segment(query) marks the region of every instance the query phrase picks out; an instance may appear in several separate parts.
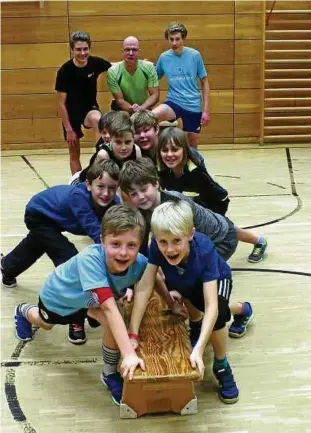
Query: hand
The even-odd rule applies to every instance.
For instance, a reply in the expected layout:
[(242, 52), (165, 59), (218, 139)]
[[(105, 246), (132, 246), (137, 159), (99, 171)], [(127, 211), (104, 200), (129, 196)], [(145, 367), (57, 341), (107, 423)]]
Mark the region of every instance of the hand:
[(204, 375), (205, 366), (203, 361), (202, 354), (195, 348), (194, 348), (190, 356), (190, 361), (192, 368), (196, 369), (197, 368), (202, 379), (203, 379)]
[(183, 305), (177, 302), (175, 302), (173, 308), (172, 307), (172, 312), (174, 315), (182, 317), (184, 320), (188, 319), (189, 316), (187, 308)]
[(75, 146), (78, 142), (78, 138), (76, 134), (73, 130), (68, 130), (70, 131), (66, 131), (67, 141), (70, 146)]
[(208, 125), (208, 124), (210, 120), (210, 116), (209, 112), (204, 112), (203, 110), (201, 118), (201, 125), (204, 126)]
[(182, 299), (182, 295), (178, 292), (175, 290), (170, 291), (169, 293), (171, 297), (174, 302), (179, 302), (177, 303), (181, 304), (183, 303)]
[(122, 306), (125, 301), (126, 301), (130, 303), (132, 301), (133, 297), (133, 293), (134, 293), (132, 289), (128, 288), (127, 289), (125, 295), (119, 299), (119, 302)]
[(138, 358), (135, 353), (135, 355), (129, 355), (124, 357), (121, 364), (120, 368), (120, 372), (123, 378), (124, 378), (128, 375), (129, 380), (132, 380), (133, 378), (134, 373), (135, 369), (139, 366), (142, 370), (145, 370), (145, 366), (144, 361), (140, 358)]
[(136, 104), (134, 104), (131, 106), (131, 110), (134, 112), (136, 112), (140, 110), (141, 109), (140, 105)]

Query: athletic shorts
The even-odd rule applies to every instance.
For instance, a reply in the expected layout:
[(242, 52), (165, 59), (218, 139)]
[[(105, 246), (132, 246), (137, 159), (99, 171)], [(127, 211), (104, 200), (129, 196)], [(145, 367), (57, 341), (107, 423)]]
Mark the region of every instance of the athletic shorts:
[(175, 113), (177, 119), (181, 118), (183, 123), (183, 129), (185, 132), (198, 133), (201, 131), (201, 122), (202, 112), (194, 112), (188, 111), (171, 101), (165, 100), (164, 104), (168, 105)]
[(39, 297), (39, 301), (38, 305), (40, 318), (45, 322), (49, 324), (54, 324), (67, 325), (73, 323), (79, 323), (84, 322), (84, 321), (87, 316), (87, 309), (82, 309), (72, 314), (66, 316), (62, 316), (47, 309), (40, 298)]
[[(85, 108), (78, 112), (75, 112), (71, 110), (68, 111), (69, 119), (71, 126), (74, 131), (79, 139), (83, 137), (84, 135), (82, 131), (82, 126), (87, 129), (91, 129), (90, 128), (84, 125), (84, 121), (87, 115), (90, 111), (95, 110), (100, 111), (98, 104), (94, 104), (94, 105)], [(67, 134), (65, 128), (63, 124), (63, 131), (65, 140), (67, 140)]]

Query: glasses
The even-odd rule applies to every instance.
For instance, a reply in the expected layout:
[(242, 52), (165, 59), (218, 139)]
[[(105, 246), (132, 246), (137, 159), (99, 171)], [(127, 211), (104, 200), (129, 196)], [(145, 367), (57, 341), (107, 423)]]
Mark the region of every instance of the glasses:
[(130, 53), (132, 51), (134, 53), (138, 52), (139, 50), (139, 48), (124, 48), (123, 51), (127, 52), (125, 53)]

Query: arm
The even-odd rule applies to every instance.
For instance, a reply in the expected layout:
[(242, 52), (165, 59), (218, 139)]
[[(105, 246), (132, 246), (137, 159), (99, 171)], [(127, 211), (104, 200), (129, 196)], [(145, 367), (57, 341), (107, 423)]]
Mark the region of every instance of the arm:
[(73, 144), (77, 141), (77, 137), (71, 126), (67, 109), (66, 104), (67, 97), (67, 93), (63, 92), (57, 91), (57, 96), (59, 111), (60, 116), (67, 134), (67, 140), (69, 144)]
[(149, 301), (149, 299), (153, 290), (156, 279), (156, 275), (158, 270), (158, 266), (148, 263), (145, 271), (141, 279), (137, 285), (135, 291), (134, 301), (133, 306), (132, 314), (129, 329), (130, 333), (137, 334), (139, 333), (139, 329), (141, 322)]
[(82, 195), (78, 188), (69, 196), (69, 202), (68, 204), (71, 211), (76, 220), (76, 225), (84, 230), (87, 235), (96, 243), (100, 243), (101, 228), (101, 224), (94, 210), (91, 205), (91, 198), (87, 198), (85, 194)]
[(217, 284), (217, 280), (204, 283), (203, 287), (204, 301), (204, 313), (201, 331), (199, 339), (190, 356), (190, 361), (193, 368), (198, 367), (201, 375), (203, 376), (204, 371), (203, 354), (206, 346), (209, 340), (218, 315), (218, 303)]
[(203, 126), (207, 125), (210, 119), (210, 114), (209, 95), (210, 89), (208, 79), (206, 75), (205, 77), (204, 77), (200, 79), (202, 87), (203, 105), (202, 120), (202, 124)]
[(132, 114), (133, 113), (132, 106), (132, 105), (125, 100), (122, 92), (120, 91), (121, 92), (112, 93), (116, 101), (120, 108), (124, 111), (126, 111)]
[(148, 92), (150, 96), (148, 97), (144, 103), (140, 106), (140, 110), (147, 109), (151, 109), (159, 100), (159, 87), (148, 87)]

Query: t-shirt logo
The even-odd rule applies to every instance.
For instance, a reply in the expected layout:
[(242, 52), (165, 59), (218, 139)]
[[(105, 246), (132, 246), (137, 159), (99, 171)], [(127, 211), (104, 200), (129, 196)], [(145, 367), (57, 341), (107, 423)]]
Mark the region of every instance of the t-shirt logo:
[(177, 73), (181, 74), (182, 72), (183, 74), (183, 69), (181, 66), (177, 68)]
[(47, 312), (42, 309), (40, 309), (40, 312), (42, 316), (45, 320), (48, 320), (49, 318), (48, 314), (47, 313)]
[(88, 78), (92, 77), (94, 75), (94, 71), (93, 73), (88, 74)]

